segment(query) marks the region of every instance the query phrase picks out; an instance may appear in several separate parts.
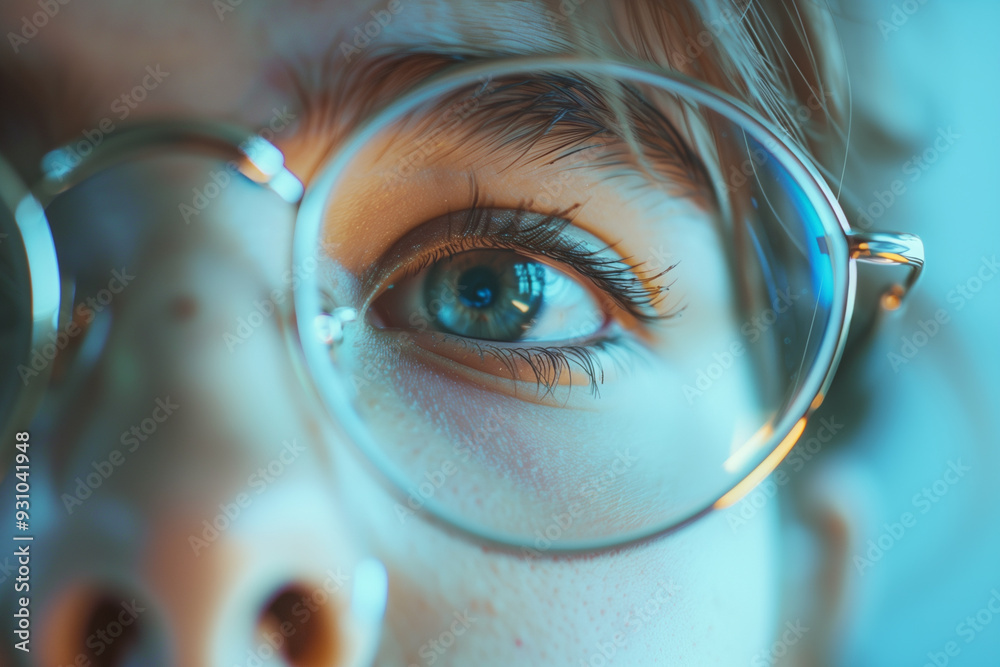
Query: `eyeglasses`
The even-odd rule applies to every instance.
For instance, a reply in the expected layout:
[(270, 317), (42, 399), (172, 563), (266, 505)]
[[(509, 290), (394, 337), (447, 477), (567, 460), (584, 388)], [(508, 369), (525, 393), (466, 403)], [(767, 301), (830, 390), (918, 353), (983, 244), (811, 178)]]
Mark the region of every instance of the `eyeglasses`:
[[(398, 497), (394, 508), (402, 523), (419, 513), (491, 545), (534, 553), (559, 554), (610, 548), (658, 536), (741, 498), (788, 454), (826, 393), (843, 350), (854, 304), (858, 261), (906, 265), (910, 275), (884, 299), (894, 308), (923, 268), (923, 246), (914, 235), (852, 232), (834, 196), (810, 160), (746, 106), (691, 79), (612, 62), (548, 58), (465, 65), (446, 71), (386, 106), (341, 141), (304, 190), (285, 166), (281, 152), (262, 138), (212, 123), (160, 123), (113, 134), (84, 159), (68, 148), (46, 156), (48, 178), (35, 192), (45, 203), (107, 168), (159, 149), (201, 151), (210, 148), (240, 161), (234, 170), (269, 189), (296, 210), (290, 262), (293, 307), (279, 310), (293, 328), (310, 381), (334, 418)], [(20, 253), (6, 259), (23, 286), (6, 297), (33, 329), (17, 340), (21, 366), (58, 326), (59, 281), (51, 242), (39, 208), (22, 189), (5, 197)]]

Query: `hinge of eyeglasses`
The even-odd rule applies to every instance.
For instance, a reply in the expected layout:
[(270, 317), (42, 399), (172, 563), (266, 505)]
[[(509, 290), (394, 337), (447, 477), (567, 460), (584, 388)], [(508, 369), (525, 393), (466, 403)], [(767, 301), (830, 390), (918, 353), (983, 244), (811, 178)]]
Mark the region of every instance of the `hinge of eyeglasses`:
[(918, 280), (924, 265), (924, 247), (920, 238), (908, 233), (853, 231), (848, 235), (851, 259), (877, 264), (893, 264), (908, 267), (909, 271), (906, 279), (895, 284), (882, 295), (880, 302), (882, 307), (887, 310), (895, 310), (900, 307), (902, 300)]

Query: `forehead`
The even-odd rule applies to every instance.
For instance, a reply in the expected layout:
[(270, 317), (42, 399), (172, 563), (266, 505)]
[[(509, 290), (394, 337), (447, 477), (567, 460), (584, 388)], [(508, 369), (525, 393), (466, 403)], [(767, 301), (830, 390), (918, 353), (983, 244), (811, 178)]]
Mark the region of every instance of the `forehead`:
[(18, 37), (0, 58), (2, 70), (16, 69), (31, 79), (45, 81), (53, 105), (85, 116), (73, 122), (84, 126), (108, 114), (112, 103), (142, 83), (148, 66), (170, 73), (132, 112), (133, 117), (194, 113), (214, 115), (257, 127), (272, 117), (274, 107), (287, 103), (295, 96), (286, 75), (290, 68), (314, 69), (316, 75), (332, 79), (347, 75), (361, 59), (388, 52), (417, 50), (453, 54), (481, 55), (559, 50), (566, 21), (536, 0), (498, 3), (473, 0), (302, 0), (278, 3), (252, 3), (245, 0), (186, 0), (178, 2), (99, 0), (54, 4), (53, 16), (39, 14), (39, 4), (33, 0), (12, 0), (0, 6), (0, 27)]

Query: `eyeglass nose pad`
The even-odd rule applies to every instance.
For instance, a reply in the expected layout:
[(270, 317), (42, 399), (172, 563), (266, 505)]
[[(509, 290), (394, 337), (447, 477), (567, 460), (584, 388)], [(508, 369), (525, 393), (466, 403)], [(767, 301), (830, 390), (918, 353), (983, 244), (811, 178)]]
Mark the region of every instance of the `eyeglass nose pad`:
[(848, 236), (851, 259), (874, 264), (892, 264), (908, 267), (909, 271), (905, 280), (895, 284), (882, 294), (880, 304), (885, 311), (897, 310), (902, 304), (904, 298), (916, 283), (924, 268), (924, 246), (922, 240), (914, 234), (890, 232), (868, 232), (852, 231)]
[(344, 330), (347, 325), (357, 320), (359, 314), (355, 308), (347, 307), (337, 307), (329, 311), (317, 316), (314, 321), (317, 335), (324, 343), (330, 346), (338, 345), (344, 341), (345, 337)]

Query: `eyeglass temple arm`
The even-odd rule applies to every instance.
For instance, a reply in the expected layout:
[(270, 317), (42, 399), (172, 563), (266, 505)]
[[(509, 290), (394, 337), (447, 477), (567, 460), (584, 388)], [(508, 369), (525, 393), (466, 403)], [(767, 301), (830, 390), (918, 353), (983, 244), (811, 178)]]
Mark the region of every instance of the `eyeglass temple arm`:
[(917, 281), (924, 267), (924, 248), (922, 240), (914, 234), (889, 232), (869, 232), (851, 231), (848, 236), (851, 259), (876, 264), (890, 264), (906, 266), (910, 270), (905, 280), (895, 284), (881, 295), (881, 306), (887, 310), (896, 310), (901, 304), (903, 299)]

